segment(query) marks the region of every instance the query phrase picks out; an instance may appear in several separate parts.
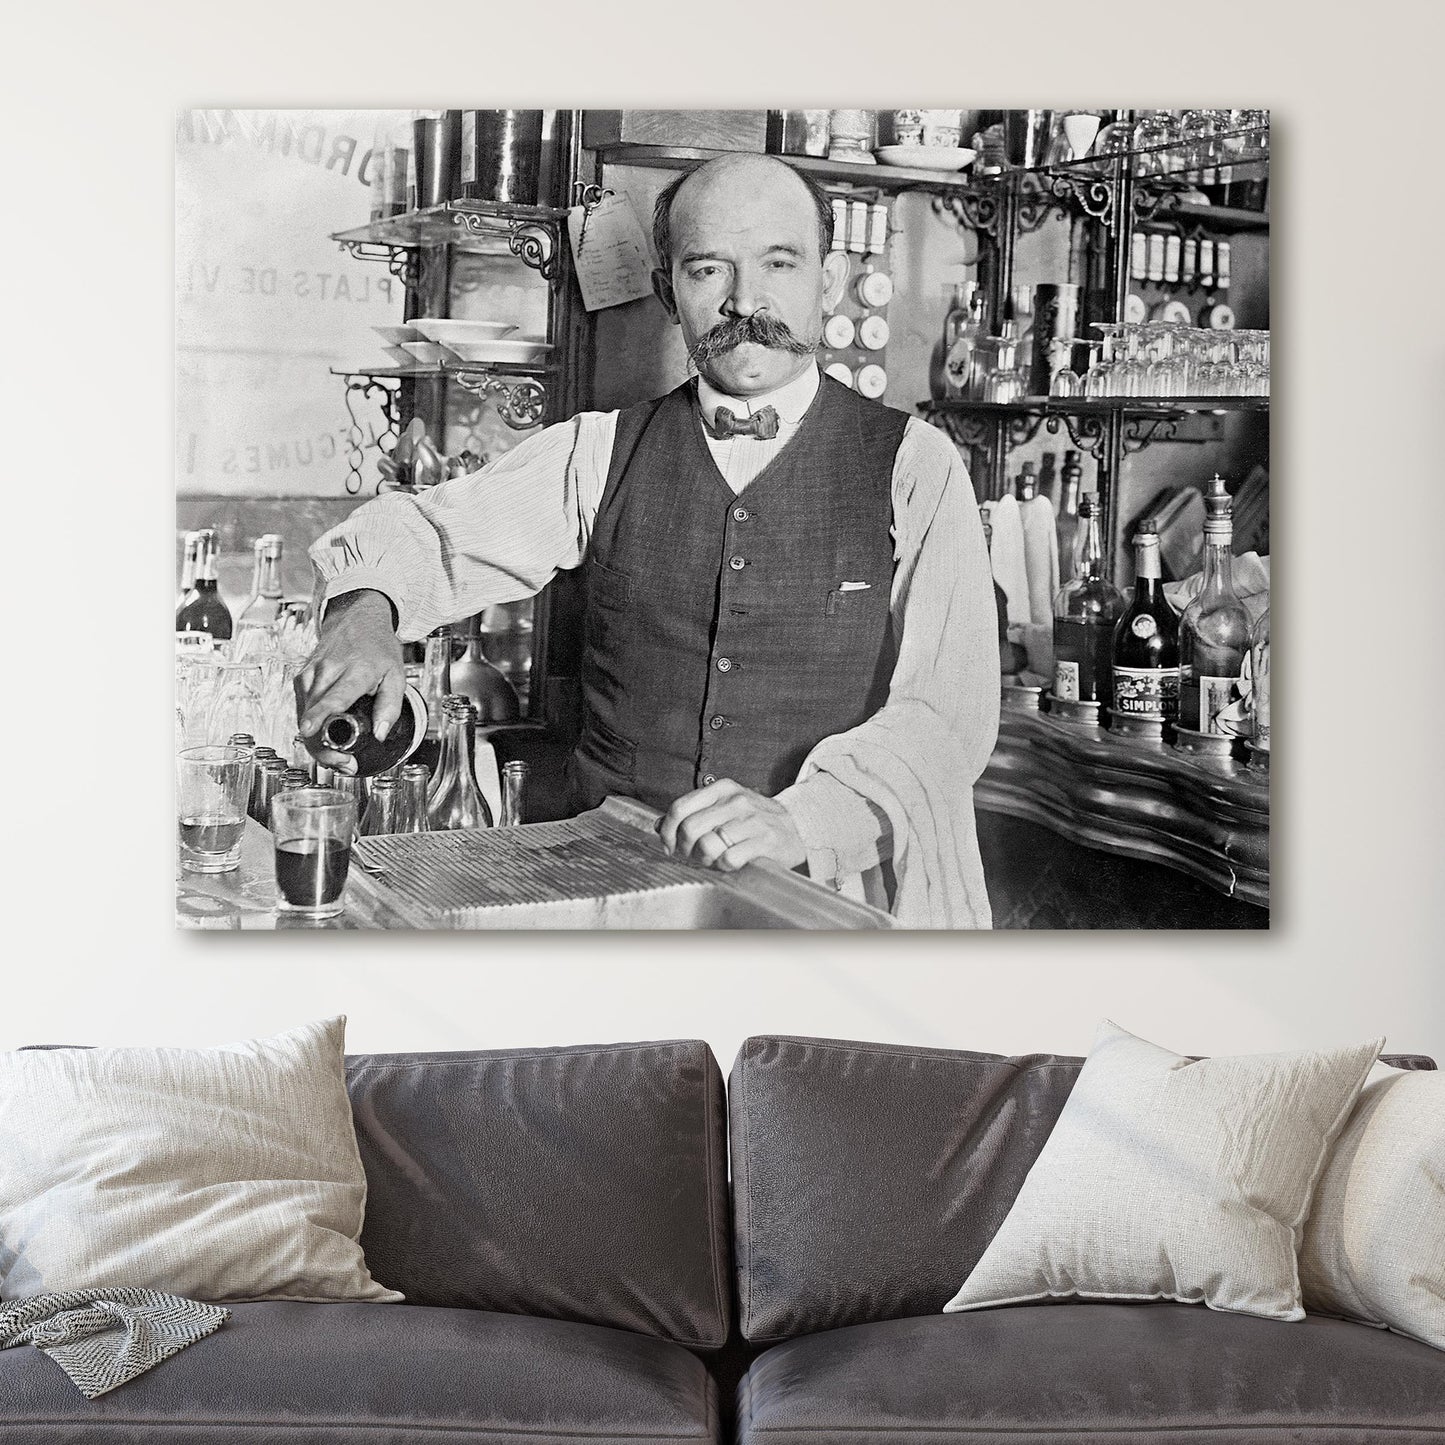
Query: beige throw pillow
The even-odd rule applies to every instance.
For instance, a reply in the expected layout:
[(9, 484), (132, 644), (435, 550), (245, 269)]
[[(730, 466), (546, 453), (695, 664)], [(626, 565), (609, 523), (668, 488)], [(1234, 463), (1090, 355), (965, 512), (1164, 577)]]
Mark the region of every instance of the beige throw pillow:
[(1445, 1350), (1445, 1072), (1399, 1070), (1377, 1065), (1332, 1150), (1305, 1225), (1299, 1264), (1305, 1310), (1339, 1315), (1391, 1329)]
[(1295, 1321), (1303, 1316), (1296, 1262), (1299, 1234), (1329, 1145), (1340, 1129), (1384, 1041), (1329, 1051), (1188, 1060), (1104, 1022), (1064, 1108), (1003, 1224), (946, 1311), (1061, 1297), (1201, 1301), (1215, 1309)]
[(96, 1287), (137, 1286), (213, 1301), (256, 1299), (395, 1301), (402, 1297), (371, 1280), (358, 1242), (367, 1190), (346, 1091), (343, 1061), (344, 1018), (337, 1018), (266, 1038), (217, 1048), (73, 1048), (0, 1052), (0, 1300)]

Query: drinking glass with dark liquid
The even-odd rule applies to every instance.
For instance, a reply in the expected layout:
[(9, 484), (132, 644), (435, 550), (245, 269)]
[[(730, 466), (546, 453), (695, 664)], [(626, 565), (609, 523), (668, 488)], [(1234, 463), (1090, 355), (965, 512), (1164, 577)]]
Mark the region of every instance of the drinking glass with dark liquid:
[(307, 787), (279, 794), (271, 801), (271, 821), (275, 842), (275, 867), (280, 911), (318, 918), (333, 918), (342, 912), (352, 844), (357, 822), (355, 800), (340, 790), (318, 787)]
[(216, 873), (233, 871), (239, 867), (241, 838), (248, 810), (254, 765), (251, 748), (227, 745), (182, 749), (177, 755), (177, 812), (181, 867), (187, 872)]

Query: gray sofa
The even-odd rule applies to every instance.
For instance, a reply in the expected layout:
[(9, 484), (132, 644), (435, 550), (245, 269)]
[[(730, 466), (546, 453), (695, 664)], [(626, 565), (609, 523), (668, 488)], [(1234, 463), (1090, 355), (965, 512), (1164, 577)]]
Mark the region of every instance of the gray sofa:
[(375, 1278), (406, 1293), (408, 1304), (237, 1304), (226, 1327), (111, 1394), (86, 1402), (55, 1364), (28, 1347), (0, 1353), (0, 1441), (5, 1445), (248, 1445), (619, 1445), (738, 1441), (759, 1445), (988, 1445), (1081, 1441), (1088, 1445), (1445, 1442), (1445, 1352), (1361, 1325), (1319, 1318), (1288, 1325), (1175, 1304), (1053, 1304), (944, 1315), (939, 1311), (993, 1235), (1066, 1099), (1081, 1062), (774, 1037), (749, 1039), (734, 1065), (728, 1104), (715, 1058), (699, 1041), (489, 1052), (357, 1056), (348, 1062), (353, 1112), (370, 1188), (363, 1245)]

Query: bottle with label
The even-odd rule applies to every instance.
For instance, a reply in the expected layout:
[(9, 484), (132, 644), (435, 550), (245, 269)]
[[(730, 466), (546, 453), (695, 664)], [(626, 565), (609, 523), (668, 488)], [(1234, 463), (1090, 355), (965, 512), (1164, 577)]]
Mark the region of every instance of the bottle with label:
[(200, 535), (197, 531), (189, 531), (185, 534), (180, 582), (176, 600), (176, 609), (178, 613), (193, 589), (197, 570)]
[(1016, 497), (1020, 502), (1031, 501), (1036, 495), (1035, 464), (1031, 461), (1024, 461), (1017, 482)]
[(1102, 533), (1102, 510), (1096, 493), (1089, 493), (1079, 501), (1079, 521), (1083, 536), (1078, 575), (1059, 589), (1055, 599), (1053, 631), (1055, 666), (1053, 696), (1065, 701), (1089, 701), (1107, 704), (1111, 699), (1110, 676), (1115, 626), (1126, 605), (1123, 594), (1108, 579)]
[(981, 394), (982, 378), (977, 344), (984, 333), (984, 295), (974, 282), (963, 282), (956, 285), (954, 302), (945, 321), (945, 383), (947, 396), (956, 399), (977, 399)]
[(1179, 629), (1180, 692), (1179, 726), (1204, 733), (1229, 736), (1243, 735), (1247, 730), (1239, 681), (1249, 643), (1249, 616), (1235, 593), (1232, 578), (1232, 504), (1223, 479), (1215, 474), (1205, 492), (1203, 588), (1183, 613)]
[(1155, 521), (1152, 517), (1141, 522), (1134, 539), (1136, 574), (1134, 598), (1115, 626), (1111, 659), (1113, 710), (1127, 717), (1146, 721), (1173, 722), (1178, 712), (1180, 679), (1178, 623), (1162, 591), (1159, 539)]
[(1058, 502), (1056, 520), (1061, 581), (1068, 582), (1079, 572), (1078, 549), (1083, 537), (1080, 525), (1080, 490), (1082, 471), (1078, 450), (1066, 449), (1061, 473), (1062, 489)]
[(242, 627), (250, 625), (270, 626), (279, 619), (283, 603), (281, 572), (283, 538), (276, 534), (265, 534), (257, 539), (254, 545), (253, 577), (250, 597), (238, 620)]
[(218, 545), (216, 529), (208, 528), (198, 532), (196, 573), (193, 588), (176, 615), (176, 631), (208, 633), (216, 642), (231, 640), (233, 629), (232, 615), (219, 593), (217, 581)]

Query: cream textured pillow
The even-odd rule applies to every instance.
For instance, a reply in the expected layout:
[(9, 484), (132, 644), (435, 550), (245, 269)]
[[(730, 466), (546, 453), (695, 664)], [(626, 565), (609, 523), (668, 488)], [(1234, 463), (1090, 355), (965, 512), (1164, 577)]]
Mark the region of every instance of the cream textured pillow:
[(358, 1242), (367, 1190), (345, 1086), (342, 1017), (265, 1038), (217, 1048), (73, 1048), (0, 1052), (0, 1300), (95, 1287), (137, 1286), (208, 1300), (270, 1299), (395, 1301), (402, 1297), (371, 1280)]
[(1380, 1064), (1372, 1074), (1331, 1152), (1305, 1226), (1299, 1261), (1304, 1306), (1309, 1311), (1340, 1315), (1388, 1328), (1445, 1349), (1445, 1072), (1399, 1071)]
[(1293, 1320), (1303, 1317), (1296, 1261), (1299, 1233), (1328, 1149), (1354, 1102), (1384, 1040), (1339, 1050), (1190, 1060), (1132, 1035), (1105, 1021), (1063, 1110), (1002, 1225), (946, 1312), (1057, 1297), (1199, 1300), (1215, 1309)]

